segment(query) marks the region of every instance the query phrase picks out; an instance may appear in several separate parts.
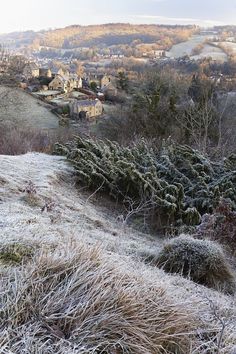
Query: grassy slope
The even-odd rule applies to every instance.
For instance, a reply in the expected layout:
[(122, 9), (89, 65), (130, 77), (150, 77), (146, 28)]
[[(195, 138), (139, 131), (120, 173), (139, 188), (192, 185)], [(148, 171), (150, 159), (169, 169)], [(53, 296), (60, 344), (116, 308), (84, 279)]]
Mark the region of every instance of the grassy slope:
[[(223, 333), (223, 340), (220, 344), (221, 348), (220, 353), (230, 353), (236, 340), (236, 309), (232, 298), (193, 283), (178, 276), (171, 276), (158, 269), (148, 266), (141, 262), (139, 254), (148, 249), (158, 248), (162, 241), (124, 227), (115, 220), (115, 213), (96, 207), (85, 195), (82, 191), (77, 191), (74, 187), (74, 179), (71, 169), (63, 158), (39, 154), (28, 154), (15, 157), (0, 156), (0, 220), (1, 242), (22, 241), (44, 245), (61, 251), (50, 252), (34, 260), (32, 265), (26, 266), (25, 272), (31, 274), (35, 282), (43, 283), (42, 278), (43, 261), (50, 268), (48, 264), (56, 262), (70, 268), (70, 262), (81, 267), (84, 265), (83, 257), (91, 257), (93, 247), (99, 248), (99, 258), (92, 261), (92, 267), (97, 264), (102, 273), (93, 272), (94, 281), (98, 281), (98, 290), (101, 285), (97, 279), (107, 271), (108, 283), (116, 281), (120, 284), (119, 295), (126, 289), (124, 277), (128, 277), (135, 290), (130, 296), (140, 302), (140, 297), (135, 292), (140, 288), (140, 294), (147, 289), (153, 289), (149, 294), (145, 291), (144, 302), (154, 301), (154, 293), (160, 294), (160, 289), (164, 290), (166, 294), (165, 301), (173, 303), (179, 309), (184, 308), (188, 316), (196, 313), (197, 321), (193, 325), (192, 348), (187, 351), (193, 353), (206, 353), (205, 349), (201, 345), (209, 341), (208, 345), (213, 353), (220, 338), (223, 320), (228, 323)], [(27, 353), (31, 353), (36, 346), (39, 353), (45, 333), (36, 337), (35, 317), (36, 307), (29, 314), (32, 331), (32, 342), (26, 338), (26, 329), (15, 315), (19, 309), (18, 304), (20, 293), (13, 299), (16, 304), (11, 319), (13, 324), (18, 330), (18, 339), (22, 336)], [(69, 340), (63, 340), (59, 333), (59, 337), (62, 342), (56, 345), (49, 351), (45, 350), (41, 353), (77, 353), (67, 347)], [(33, 293), (29, 290), (32, 298), (37, 295), (36, 299), (41, 298), (40, 312), (45, 311), (52, 321), (53, 314), (48, 315), (49, 307), (56, 304), (44, 303), (42, 297), (39, 293)], [(37, 192), (31, 199), (24, 191), (30, 180), (35, 185)], [(63, 296), (75, 296), (60, 287), (61, 294), (54, 295), (47, 289), (49, 296), (60, 302)], [(0, 342), (3, 347), (9, 345), (4, 330), (0, 325)], [(23, 286), (21, 282), (25, 277), (24, 268), (16, 272), (19, 289)], [(196, 335), (197, 328), (206, 328), (210, 331), (209, 335)], [(147, 347), (151, 354), (158, 353), (156, 344), (152, 341), (152, 346)], [(150, 316), (154, 310), (144, 304), (143, 311)], [(21, 353), (16, 350), (11, 342), (13, 353)], [(145, 349), (137, 350), (132, 352), (145, 353)], [(49, 211), (40, 211), (46, 205)], [(110, 267), (114, 267), (111, 277), (109, 271)], [(101, 289), (104, 296), (106, 284)], [(137, 321), (137, 330), (142, 325)], [(123, 351), (116, 350), (112, 353), (120, 353)], [(92, 320), (96, 321), (92, 310)], [(108, 325), (114, 326), (114, 321)], [(78, 261), (78, 254), (82, 255)], [(10, 327), (6, 330), (11, 333)], [(54, 310), (59, 311), (55, 305)], [(81, 252), (81, 247), (86, 249)], [(180, 321), (185, 320), (180, 316)], [(135, 316), (141, 316), (139, 312)], [(9, 353), (7, 350), (1, 352)], [(111, 289), (111, 296), (114, 296)], [(10, 276), (15, 273), (10, 272)]]
[(28, 128), (41, 129), (57, 129), (59, 125), (57, 116), (52, 113), (47, 109), (45, 104), (22, 90), (17, 88), (13, 88), (1, 86), (0, 89), (0, 103), (1, 107), (0, 116), (0, 127), (3, 123), (4, 126), (16, 127), (20, 127), (27, 126)]

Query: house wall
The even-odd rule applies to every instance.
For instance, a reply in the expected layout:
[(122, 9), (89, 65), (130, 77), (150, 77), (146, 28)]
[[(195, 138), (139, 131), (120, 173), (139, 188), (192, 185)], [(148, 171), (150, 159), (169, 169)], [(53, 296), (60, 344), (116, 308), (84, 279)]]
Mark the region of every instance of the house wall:
[(83, 86), (82, 78), (79, 78), (78, 83), (78, 88), (82, 88)]
[(95, 116), (100, 116), (103, 112), (103, 104), (102, 106), (101, 102), (98, 102), (95, 107)]
[(101, 80), (101, 85), (100, 83), (101, 88), (103, 88), (109, 85), (111, 81), (110, 77), (109, 77), (105, 75)]
[(39, 77), (39, 69), (33, 69), (32, 72), (32, 76), (35, 77)]
[(82, 80), (80, 81), (74, 78), (69, 78), (68, 80), (64, 80), (61, 76), (57, 75), (52, 81), (49, 85), (49, 88), (53, 90), (59, 90), (63, 91), (67, 93), (72, 91), (75, 89), (80, 88), (80, 84), (82, 88)]

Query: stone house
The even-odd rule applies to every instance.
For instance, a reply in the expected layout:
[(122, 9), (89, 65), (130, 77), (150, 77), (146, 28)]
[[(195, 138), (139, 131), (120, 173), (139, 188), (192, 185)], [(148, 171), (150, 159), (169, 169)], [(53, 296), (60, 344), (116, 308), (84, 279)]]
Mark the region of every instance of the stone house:
[(54, 79), (49, 83), (49, 90), (65, 92), (67, 92), (67, 81), (60, 75), (56, 75)]
[(164, 50), (155, 50), (154, 53), (154, 57), (156, 58), (160, 58), (165, 57), (166, 54)]
[(39, 77), (40, 72), (39, 68), (36, 63), (32, 62), (26, 64), (23, 70), (23, 76), (28, 80), (30, 79)]
[(117, 96), (118, 92), (118, 90), (115, 85), (112, 85), (114, 84), (110, 82), (109, 84), (101, 89), (101, 91), (104, 95), (111, 96)]
[(78, 89), (82, 87), (82, 79), (77, 76), (79, 75), (75, 74), (71, 74), (68, 70), (59, 69), (58, 73), (55, 75), (54, 79), (50, 82), (49, 87), (50, 90), (59, 90), (66, 93), (73, 91), (74, 89)]
[(77, 74), (70, 74), (68, 80), (67, 78), (69, 90), (71, 91), (75, 89), (79, 89), (82, 88), (83, 84), (82, 82), (82, 78), (80, 76), (79, 78)]
[(71, 102), (69, 107), (70, 109), (70, 113), (71, 117), (78, 119), (88, 119), (97, 117), (103, 114), (103, 106), (100, 100), (96, 99), (94, 100), (75, 100)]
[(106, 75), (100, 74), (89, 74), (87, 80), (89, 83), (90, 85), (93, 82), (95, 82), (99, 88), (103, 89), (111, 83), (111, 76), (104, 74)]

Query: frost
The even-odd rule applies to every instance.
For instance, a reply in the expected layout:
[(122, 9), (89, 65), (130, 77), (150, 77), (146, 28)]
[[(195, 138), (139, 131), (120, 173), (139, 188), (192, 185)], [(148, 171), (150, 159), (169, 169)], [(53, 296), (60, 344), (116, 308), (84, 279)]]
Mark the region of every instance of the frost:
[(169, 140), (164, 143), (161, 151), (157, 154), (142, 141), (134, 146), (130, 147), (122, 147), (110, 141), (95, 141), (78, 137), (67, 146), (57, 145), (56, 151), (67, 156), (73, 165), (81, 182), (95, 190), (101, 186), (103, 191), (124, 203), (130, 198), (138, 204), (143, 200), (145, 202), (151, 199), (156, 204), (152, 211), (155, 215), (162, 216), (163, 225), (175, 224), (177, 220), (188, 225), (196, 225), (200, 223), (200, 215), (211, 213), (222, 197), (229, 199), (233, 209), (236, 209), (236, 171), (233, 157), (218, 164), (211, 161), (194, 149), (173, 143)]

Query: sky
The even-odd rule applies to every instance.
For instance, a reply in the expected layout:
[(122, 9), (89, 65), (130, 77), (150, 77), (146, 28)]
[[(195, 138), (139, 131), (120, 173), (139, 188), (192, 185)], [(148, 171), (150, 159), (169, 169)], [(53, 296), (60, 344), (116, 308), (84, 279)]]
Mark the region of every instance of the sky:
[(77, 24), (85, 25), (118, 22), (141, 23), (170, 24), (198, 24), (202, 26), (220, 25), (227, 24), (236, 24), (236, 0), (36, 0), (1, 0), (0, 25), (0, 33), (27, 30), (35, 30), (64, 27), (68, 25)]

